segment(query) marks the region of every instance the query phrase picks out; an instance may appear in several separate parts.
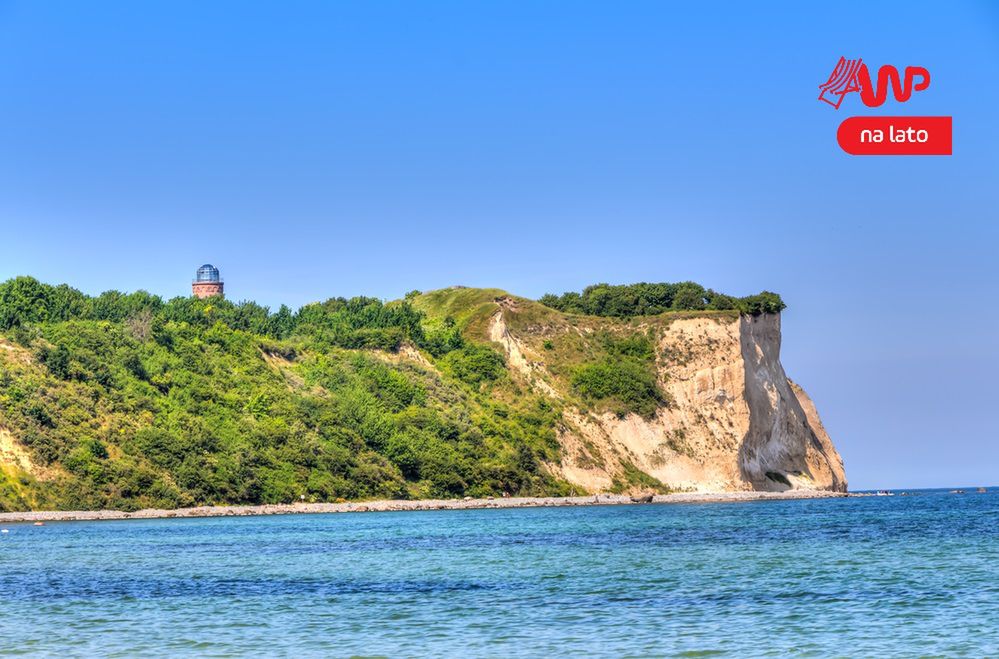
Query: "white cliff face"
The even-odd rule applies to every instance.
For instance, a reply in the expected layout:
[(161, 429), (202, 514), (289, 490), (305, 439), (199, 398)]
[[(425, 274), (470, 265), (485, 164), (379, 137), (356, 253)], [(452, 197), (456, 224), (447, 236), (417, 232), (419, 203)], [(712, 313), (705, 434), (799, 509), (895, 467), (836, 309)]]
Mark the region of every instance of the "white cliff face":
[[(550, 466), (558, 475), (590, 492), (607, 491), (630, 470), (638, 469), (672, 488), (699, 492), (805, 489), (845, 491), (847, 486), (842, 461), (820, 422), (814, 406), (803, 390), (788, 379), (780, 363), (780, 316), (766, 315), (757, 317), (726, 318), (700, 317), (673, 319), (658, 327), (657, 366), (660, 384), (670, 400), (650, 420), (633, 414), (620, 418), (612, 414), (590, 414), (570, 405), (563, 412), (564, 427), (558, 435), (563, 449), (562, 463)], [(492, 319), (490, 335), (506, 349), (511, 369), (530, 382), (535, 391), (565, 400), (572, 399), (547, 372), (542, 351), (531, 351), (525, 338), (508, 330), (502, 309)]]
[[(818, 420), (814, 406), (800, 387), (795, 391), (779, 360), (781, 335), (779, 314), (755, 317), (741, 317), (740, 322), (741, 353), (745, 369), (745, 396), (749, 409), (749, 427), (739, 447), (739, 464), (744, 480), (757, 489), (819, 488), (846, 491), (846, 482), (841, 459)], [(811, 408), (813, 419), (808, 418), (802, 400)]]

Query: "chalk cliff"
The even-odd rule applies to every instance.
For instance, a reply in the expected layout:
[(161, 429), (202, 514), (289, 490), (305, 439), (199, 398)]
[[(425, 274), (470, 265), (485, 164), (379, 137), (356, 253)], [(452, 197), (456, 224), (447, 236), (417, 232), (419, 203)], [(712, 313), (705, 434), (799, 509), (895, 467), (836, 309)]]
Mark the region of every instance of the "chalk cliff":
[(642, 479), (633, 477), (639, 471), (674, 489), (700, 491), (819, 489), (845, 492), (847, 485), (843, 462), (820, 421), (814, 405), (805, 392), (788, 378), (780, 362), (780, 315), (751, 316), (728, 314), (686, 317), (662, 316), (627, 325), (605, 323), (609, 332), (650, 334), (656, 337), (656, 374), (667, 398), (650, 417), (582, 409), (573, 403), (571, 389), (555, 373), (558, 358), (540, 345), (567, 334), (585, 337), (599, 330), (592, 321), (524, 323), (517, 317), (523, 305), (507, 299), (490, 319), (488, 338), (504, 346), (509, 366), (537, 392), (563, 402), (563, 424), (558, 433), (562, 449), (561, 463), (549, 466), (564, 479), (591, 492), (602, 492), (630, 479), (632, 491), (641, 489)]

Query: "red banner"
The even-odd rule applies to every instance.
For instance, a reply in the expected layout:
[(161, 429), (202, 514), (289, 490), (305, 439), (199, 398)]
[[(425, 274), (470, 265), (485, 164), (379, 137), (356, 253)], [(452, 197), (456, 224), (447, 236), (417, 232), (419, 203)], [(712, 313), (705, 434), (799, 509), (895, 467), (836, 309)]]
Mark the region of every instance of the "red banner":
[(844, 151), (853, 155), (952, 155), (952, 116), (925, 117), (909, 116), (859, 116), (846, 119), (839, 127), (836, 140)]

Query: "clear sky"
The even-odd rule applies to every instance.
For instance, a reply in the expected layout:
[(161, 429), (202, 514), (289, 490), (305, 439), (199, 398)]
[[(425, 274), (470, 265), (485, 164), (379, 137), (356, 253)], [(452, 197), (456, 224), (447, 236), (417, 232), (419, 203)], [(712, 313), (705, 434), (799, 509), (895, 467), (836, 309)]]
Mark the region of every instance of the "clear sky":
[[(221, 267), (230, 297), (275, 305), (362, 294), (385, 298), (456, 284), (499, 287), (530, 297), (606, 282), (694, 280), (734, 295), (775, 289), (785, 297), (783, 365), (811, 394), (846, 462), (852, 488), (999, 484), (999, 433), (996, 422), (999, 363), (999, 7), (996, 3), (754, 3), (735, 9), (724, 3), (608, 2), (13, 2), (0, 0), (0, 280), (24, 273), (91, 292), (143, 288), (167, 297), (187, 293), (196, 266), (208, 261)], [(844, 155), (834, 143), (837, 124), (852, 114), (954, 115), (954, 156), (941, 158), (860, 158)], [(882, 64), (925, 66), (932, 74), (930, 89), (871, 110), (854, 94), (838, 112), (816, 98), (839, 56), (862, 57), (874, 69)]]

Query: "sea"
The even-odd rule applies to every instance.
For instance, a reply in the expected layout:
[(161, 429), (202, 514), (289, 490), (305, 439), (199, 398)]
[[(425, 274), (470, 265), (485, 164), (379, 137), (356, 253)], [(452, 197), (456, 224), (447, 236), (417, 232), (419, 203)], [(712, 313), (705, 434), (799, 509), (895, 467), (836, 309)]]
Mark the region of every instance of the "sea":
[(546, 657), (550, 656), (823, 657), (999, 656), (999, 490), (981, 494), (967, 487), (964, 494), (928, 489), (902, 495), (790, 501), (298, 515), (259, 517), (8, 524), (0, 539), (0, 655), (115, 656), (321, 656)]

